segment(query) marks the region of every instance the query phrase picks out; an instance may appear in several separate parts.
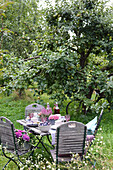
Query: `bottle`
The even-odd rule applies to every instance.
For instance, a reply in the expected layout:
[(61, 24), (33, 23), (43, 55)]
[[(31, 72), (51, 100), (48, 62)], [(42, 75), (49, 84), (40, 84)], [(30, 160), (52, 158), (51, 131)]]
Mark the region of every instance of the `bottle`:
[(52, 109), (49, 104), (50, 103), (47, 103), (47, 107), (46, 108), (48, 115), (52, 114)]
[(60, 110), (58, 106), (58, 103), (56, 101), (54, 112), (54, 114), (60, 114)]
[(50, 107), (48, 102), (47, 105), (47, 111), (50, 110)]

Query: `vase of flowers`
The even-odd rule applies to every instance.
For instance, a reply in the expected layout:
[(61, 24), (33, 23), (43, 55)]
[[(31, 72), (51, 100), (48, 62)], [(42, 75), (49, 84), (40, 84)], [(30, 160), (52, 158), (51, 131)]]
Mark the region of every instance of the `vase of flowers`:
[(50, 115), (48, 119), (49, 119), (51, 125), (54, 125), (55, 124), (55, 120), (58, 120), (59, 118), (59, 116), (57, 115)]
[(18, 143), (20, 148), (24, 150), (26, 150), (30, 149), (30, 145), (29, 141), (30, 143), (30, 138), (28, 132), (27, 132), (24, 130), (20, 130), (16, 129), (15, 132), (15, 133), (17, 140)]
[(48, 110), (44, 108), (43, 108), (39, 114), (38, 115), (40, 118), (42, 122), (44, 122), (48, 120), (48, 118), (52, 113), (52, 109), (51, 108)]

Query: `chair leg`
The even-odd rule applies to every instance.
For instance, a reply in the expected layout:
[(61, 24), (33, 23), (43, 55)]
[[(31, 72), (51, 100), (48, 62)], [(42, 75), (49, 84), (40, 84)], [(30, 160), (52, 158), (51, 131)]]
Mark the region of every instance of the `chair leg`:
[(94, 165), (90, 159), (87, 160), (91, 163), (91, 164), (93, 168), (94, 169), (95, 169), (96, 161), (95, 159), (94, 161)]
[(4, 170), (7, 165), (8, 165), (11, 160), (11, 158), (5, 165), (2, 169), (3, 170)]
[(19, 165), (17, 163), (14, 159), (7, 156), (4, 151), (4, 148), (2, 148), (2, 151), (4, 156), (10, 160), (5, 164), (6, 165), (2, 168), (5, 169), (5, 167), (10, 163), (8, 162), (12, 161), (17, 165), (18, 169), (20, 169)]

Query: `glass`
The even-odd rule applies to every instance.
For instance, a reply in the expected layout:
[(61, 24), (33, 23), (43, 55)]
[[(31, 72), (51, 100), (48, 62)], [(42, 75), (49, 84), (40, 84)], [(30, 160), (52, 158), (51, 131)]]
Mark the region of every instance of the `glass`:
[(43, 123), (47, 121), (47, 117), (41, 117), (41, 120)]
[(66, 122), (67, 121), (71, 120), (70, 119), (70, 115), (65, 115)]

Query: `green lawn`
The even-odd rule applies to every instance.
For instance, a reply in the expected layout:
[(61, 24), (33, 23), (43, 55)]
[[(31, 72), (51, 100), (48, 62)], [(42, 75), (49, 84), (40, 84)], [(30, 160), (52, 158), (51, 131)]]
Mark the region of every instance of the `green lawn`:
[[(104, 131), (99, 134), (103, 136), (104, 147), (103, 145), (101, 152), (101, 155), (98, 159), (97, 157), (97, 168), (95, 169), (101, 169), (102, 166), (104, 170), (105, 169), (113, 169), (113, 110), (109, 112), (108, 110), (104, 110), (104, 113), (102, 118), (101, 125), (103, 130)], [(16, 121), (17, 119), (21, 119), (25, 117), (25, 107), (30, 104), (37, 101), (37, 98), (32, 96), (29, 91), (28, 96), (23, 99), (18, 99), (16, 95), (16, 94), (11, 95), (13, 96), (5, 97), (1, 95), (0, 100), (0, 116), (4, 116), (10, 119), (14, 124), (15, 128), (22, 129), (22, 126), (17, 123)], [(76, 114), (75, 120), (81, 121), (81, 122), (85, 123), (92, 119), (95, 115), (86, 116), (82, 115), (83, 116), (78, 115), (78, 117)], [(51, 107), (54, 107), (54, 102), (53, 100), (49, 100), (49, 98), (45, 93), (39, 101), (41, 104), (46, 105), (47, 102), (49, 101)], [(0, 168), (1, 170), (4, 164), (5, 164), (6, 160), (0, 153)], [(61, 110), (61, 114), (64, 115), (65, 115), (65, 108), (67, 103), (65, 102), (64, 101), (64, 106), (59, 106)], [(7, 169), (16, 169), (15, 165), (12, 163), (11, 162)], [(74, 118), (72, 115), (71, 119), (74, 120)], [(87, 167), (87, 169), (90, 169), (88, 166)], [(102, 156), (102, 155), (104, 155), (103, 159)], [(40, 100), (43, 99), (43, 101)]]

